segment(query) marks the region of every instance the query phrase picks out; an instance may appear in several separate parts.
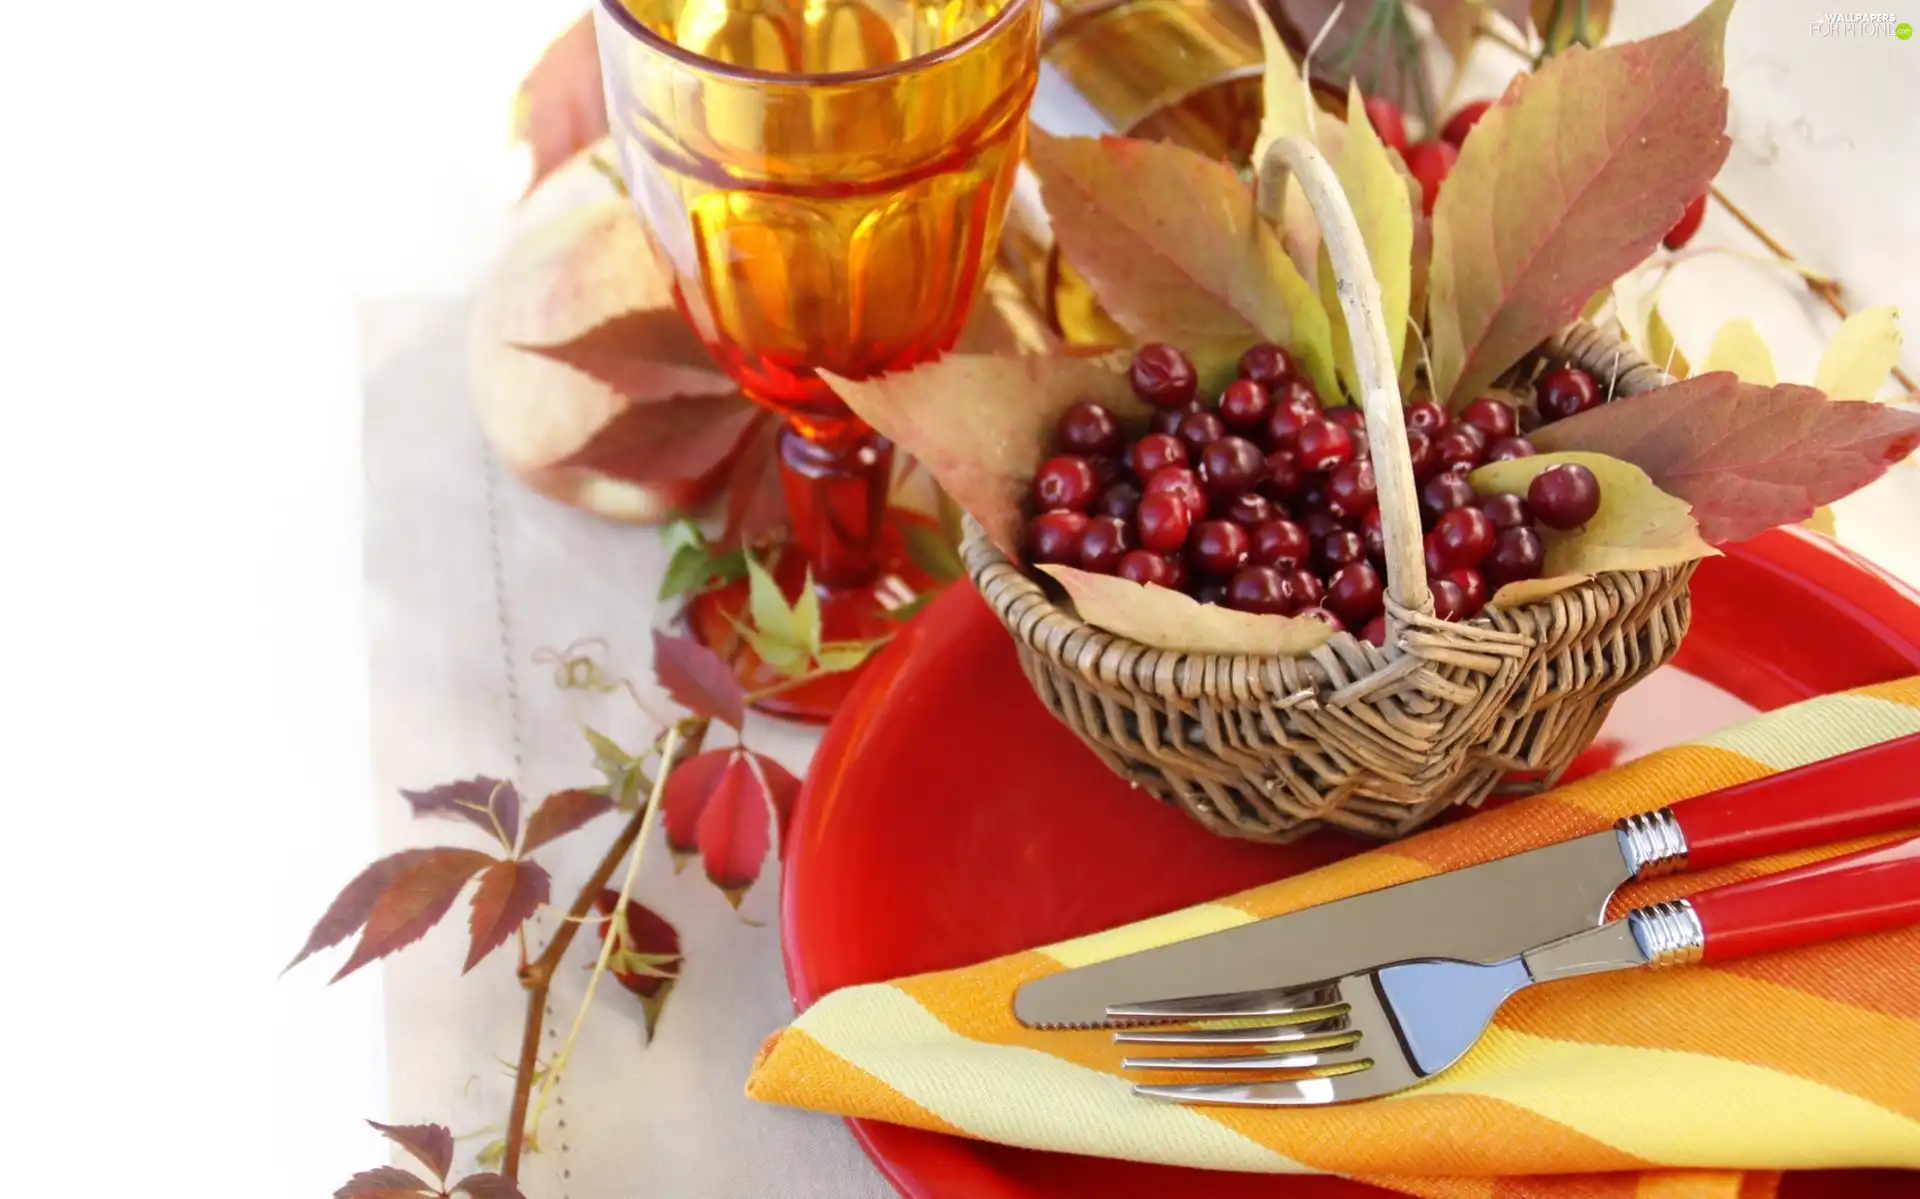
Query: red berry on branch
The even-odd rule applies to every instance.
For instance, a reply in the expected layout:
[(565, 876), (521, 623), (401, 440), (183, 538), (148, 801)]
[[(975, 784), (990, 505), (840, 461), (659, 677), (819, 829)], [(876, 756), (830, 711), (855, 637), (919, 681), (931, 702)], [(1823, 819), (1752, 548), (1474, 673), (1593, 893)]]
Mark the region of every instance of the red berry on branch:
[(1265, 460), (1266, 470), (1262, 488), (1272, 497), (1283, 501), (1295, 497), (1301, 492), (1304, 482), (1303, 473), (1299, 468), (1296, 456), (1290, 451), (1280, 450), (1269, 454)]
[(1056, 443), (1059, 451), (1089, 457), (1115, 457), (1123, 445), (1123, 434), (1117, 421), (1108, 409), (1092, 401), (1082, 400), (1069, 407), (1061, 416), (1056, 427)]
[(1469, 403), (1460, 414), (1460, 423), (1479, 429), (1489, 443), (1515, 435), (1517, 431), (1517, 417), (1515, 409), (1496, 397), (1482, 396)]
[(1255, 492), (1245, 492), (1216, 504), (1216, 516), (1252, 530), (1258, 525), (1277, 519), (1279, 512), (1272, 500)]
[(1168, 492), (1143, 495), (1137, 510), (1135, 520), (1142, 546), (1157, 553), (1170, 554), (1178, 552), (1185, 544), (1194, 523), (1194, 513), (1184, 498)]
[(1482, 570), (1490, 587), (1496, 589), (1506, 583), (1538, 578), (1544, 569), (1544, 545), (1538, 533), (1530, 526), (1501, 529), (1496, 537), (1494, 549), (1482, 564)]
[(1462, 506), (1443, 513), (1436, 522), (1432, 536), (1439, 547), (1449, 569), (1475, 567), (1491, 552), (1497, 531), (1487, 515), (1478, 507)]
[(1349, 518), (1362, 517), (1376, 510), (1377, 498), (1377, 484), (1374, 469), (1369, 462), (1352, 462), (1339, 466), (1329, 474), (1326, 489), (1328, 507), (1335, 515)]
[(1226, 429), (1220, 417), (1215, 412), (1195, 411), (1184, 415), (1174, 434), (1187, 448), (1192, 459), (1197, 460), (1201, 450), (1209, 443), (1225, 435)]
[(1257, 564), (1290, 567), (1297, 567), (1306, 562), (1310, 555), (1311, 543), (1305, 529), (1291, 520), (1275, 519), (1255, 524), (1250, 530), (1250, 560)]
[(1434, 476), (1421, 485), (1420, 494), (1422, 512), (1427, 524), (1432, 525), (1445, 512), (1475, 503), (1477, 496), (1471, 484), (1461, 474), (1446, 472)]
[(1170, 494), (1181, 500), (1188, 508), (1192, 521), (1198, 521), (1206, 517), (1208, 505), (1205, 492), (1196, 473), (1185, 466), (1168, 466), (1160, 469), (1147, 478), (1143, 490), (1143, 497), (1156, 494)]
[(1360, 561), (1342, 566), (1330, 579), (1323, 602), (1324, 606), (1349, 623), (1360, 625), (1381, 609), (1384, 594), (1381, 576), (1371, 563)]
[(1236, 524), (1222, 520), (1208, 520), (1194, 526), (1187, 549), (1188, 561), (1200, 572), (1218, 577), (1230, 575), (1248, 562), (1252, 542), (1247, 530)]
[(1165, 409), (1184, 407), (1193, 401), (1197, 386), (1197, 376), (1191, 360), (1179, 349), (1160, 343), (1150, 343), (1139, 348), (1134, 355), (1130, 369), (1130, 382), (1136, 395), (1155, 407)]
[(1464, 619), (1466, 615), (1466, 600), (1462, 588), (1456, 583), (1444, 578), (1430, 581), (1430, 588), (1437, 617), (1442, 620), (1453, 621)]
[(1687, 205), (1679, 219), (1663, 238), (1663, 243), (1668, 250), (1679, 251), (1694, 237), (1702, 223), (1708, 196), (1704, 192)]
[(1041, 463), (1032, 481), (1031, 496), (1033, 509), (1043, 512), (1057, 510), (1082, 510), (1092, 502), (1098, 490), (1098, 481), (1091, 465), (1085, 458), (1063, 454)]
[(1091, 572), (1105, 574), (1114, 573), (1122, 557), (1137, 548), (1132, 528), (1125, 520), (1110, 516), (1099, 516), (1091, 519), (1079, 538), (1080, 568)]
[(1345, 427), (1327, 420), (1317, 420), (1304, 426), (1294, 438), (1295, 453), (1301, 466), (1307, 471), (1316, 472), (1329, 471), (1353, 459), (1354, 444), (1351, 434)]
[(1517, 495), (1503, 494), (1490, 497), (1481, 504), (1481, 510), (1485, 513), (1496, 530), (1527, 527), (1532, 524), (1533, 516), (1524, 498)]
[(1190, 457), (1185, 444), (1172, 435), (1161, 433), (1150, 433), (1141, 437), (1134, 445), (1129, 454), (1129, 464), (1135, 475), (1142, 479), (1148, 479), (1156, 472), (1168, 466), (1186, 467), (1189, 463)]
[(1548, 468), (1535, 477), (1529, 486), (1527, 500), (1538, 521), (1553, 529), (1568, 530), (1582, 526), (1596, 514), (1600, 505), (1599, 482), (1590, 469), (1577, 463), (1560, 463)]
[(1228, 385), (1220, 399), (1218, 409), (1219, 418), (1227, 428), (1250, 435), (1262, 428), (1272, 402), (1267, 389), (1260, 383), (1246, 379), (1240, 379)]
[(1462, 595), (1463, 612), (1462, 619), (1470, 619), (1484, 608), (1488, 595), (1487, 584), (1480, 571), (1469, 568), (1460, 568), (1448, 572), (1443, 578), (1460, 588)]
[(1133, 550), (1122, 556), (1117, 565), (1115, 572), (1119, 577), (1138, 584), (1166, 587), (1170, 586), (1172, 575), (1168, 560), (1161, 555), (1144, 550)]
[(1093, 511), (1097, 514), (1117, 517), (1128, 520), (1133, 518), (1142, 494), (1140, 487), (1130, 480), (1123, 479), (1108, 485), (1094, 502)]
[(1457, 148), (1461, 146), (1473, 128), (1491, 106), (1492, 101), (1480, 100), (1464, 105), (1447, 120), (1441, 131), (1441, 139)]
[(1578, 367), (1564, 366), (1548, 372), (1540, 379), (1536, 389), (1536, 404), (1542, 417), (1550, 421), (1564, 419), (1599, 405), (1602, 401), (1598, 385), (1593, 375)]
[(1456, 162), (1458, 155), (1458, 149), (1446, 141), (1428, 141), (1412, 145), (1404, 155), (1409, 172), (1421, 186), (1423, 199), (1423, 212), (1431, 216), (1442, 185)]
[(1226, 589), (1225, 604), (1230, 608), (1251, 613), (1271, 615), (1284, 615), (1293, 608), (1293, 598), (1289, 582), (1281, 572), (1270, 566), (1260, 565), (1248, 565), (1236, 571)]
[(1398, 105), (1383, 97), (1366, 97), (1363, 102), (1364, 113), (1381, 141), (1404, 155), (1408, 148), (1407, 134), (1403, 114)]
[(1423, 481), (1439, 471), (1440, 467), (1434, 451), (1433, 438), (1426, 430), (1410, 427), (1407, 431), (1407, 450), (1415, 479)]
[(1409, 430), (1422, 430), (1430, 436), (1436, 436), (1449, 425), (1450, 421), (1445, 409), (1432, 400), (1423, 400), (1406, 405), (1403, 414), (1404, 423)]
[(1200, 455), (1200, 475), (1203, 485), (1214, 495), (1229, 496), (1251, 490), (1261, 481), (1266, 472), (1265, 458), (1253, 443), (1237, 436), (1227, 435), (1208, 443)]
[(1259, 343), (1245, 352), (1239, 361), (1238, 373), (1241, 378), (1253, 381), (1270, 389), (1296, 375), (1297, 368), (1291, 356), (1281, 347), (1268, 343)]
[(1488, 448), (1485, 455), (1485, 462), (1494, 462), (1512, 460), (1532, 456), (1538, 451), (1530, 441), (1524, 437), (1515, 436), (1498, 439)]
[(1041, 514), (1030, 521), (1025, 531), (1024, 548), (1028, 560), (1035, 564), (1056, 564), (1078, 566), (1080, 556), (1080, 538), (1089, 523), (1089, 518), (1081, 512), (1053, 511)]

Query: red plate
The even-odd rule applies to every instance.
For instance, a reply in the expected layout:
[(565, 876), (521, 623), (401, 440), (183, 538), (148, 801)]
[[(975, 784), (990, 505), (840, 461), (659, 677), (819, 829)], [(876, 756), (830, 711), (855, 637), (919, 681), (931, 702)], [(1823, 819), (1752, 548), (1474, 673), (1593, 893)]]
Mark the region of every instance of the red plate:
[[(1362, 844), (1333, 833), (1281, 848), (1222, 840), (1121, 784), (1043, 710), (1021, 675), (1009, 639), (972, 590), (962, 584), (927, 609), (872, 665), (825, 735), (808, 777), (788, 845), (783, 893), (784, 953), (797, 1008), (839, 987), (967, 964), (1202, 902), (1356, 852)], [(1803, 698), (1920, 673), (1920, 597), (1862, 560), (1799, 531), (1775, 531), (1703, 564), (1693, 583), (1694, 623), (1677, 660), (1625, 696), (1597, 742), (1572, 768), (1581, 774)], [(1162, 1199), (1169, 1195), (1205, 1195), (1212, 1199), (1355, 1199), (1388, 1193), (1342, 1179), (1198, 1171), (1024, 1150), (856, 1119), (854, 1135), (900, 1194), (918, 1199)], [(1791, 1175), (1783, 1196), (1913, 1194), (1915, 1176), (1884, 1172), (1826, 1172)]]

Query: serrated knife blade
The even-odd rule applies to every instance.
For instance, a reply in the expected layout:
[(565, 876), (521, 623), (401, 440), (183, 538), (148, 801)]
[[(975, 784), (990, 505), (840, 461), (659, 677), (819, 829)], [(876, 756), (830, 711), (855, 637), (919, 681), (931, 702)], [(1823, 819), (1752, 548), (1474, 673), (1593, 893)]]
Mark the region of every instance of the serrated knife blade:
[(1014, 1013), (1020, 1024), (1036, 1028), (1091, 1028), (1111, 1025), (1105, 1013), (1112, 1006), (1266, 989), (1303, 980), (1330, 978), (1398, 961), (1432, 956), (1490, 963), (1601, 924), (1609, 897), (1634, 874), (1628, 847), (1618, 832), (1607, 830), (1506, 857), (1043, 977), (1020, 986), (1014, 994)]

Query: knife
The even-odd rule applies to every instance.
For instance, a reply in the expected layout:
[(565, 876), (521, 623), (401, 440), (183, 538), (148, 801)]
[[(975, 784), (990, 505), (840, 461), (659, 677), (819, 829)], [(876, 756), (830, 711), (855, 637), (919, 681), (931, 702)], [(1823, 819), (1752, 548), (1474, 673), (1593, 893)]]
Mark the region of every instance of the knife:
[(1621, 820), (1609, 830), (1035, 979), (1015, 990), (1015, 1019), (1033, 1028), (1089, 1028), (1109, 1025), (1108, 1007), (1266, 989), (1285, 979), (1336, 977), (1398, 961), (1438, 957), (1489, 964), (1601, 924), (1612, 893), (1626, 881), (1807, 848), (1920, 824), (1920, 734), (1911, 734)]

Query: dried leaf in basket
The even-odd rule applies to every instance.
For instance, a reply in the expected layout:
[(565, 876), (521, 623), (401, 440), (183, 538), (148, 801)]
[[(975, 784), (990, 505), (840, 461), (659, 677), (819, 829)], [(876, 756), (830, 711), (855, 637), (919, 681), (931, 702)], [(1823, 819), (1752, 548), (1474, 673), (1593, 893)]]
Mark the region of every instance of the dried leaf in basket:
[(1576, 315), (1593, 292), (1648, 257), (1690, 201), (1705, 191), (1727, 155), (1727, 92), (1722, 84), (1724, 32), (1732, 0), (1717, 0), (1687, 25), (1665, 35), (1590, 51), (1575, 47), (1555, 56), (1535, 73), (1519, 76), (1475, 127), (1439, 196), (1434, 213), (1434, 252), (1429, 313), (1435, 394), (1454, 408), (1480, 394), (1494, 378)]
[[(1297, 136), (1317, 145), (1332, 161), (1339, 161), (1346, 128), (1335, 116), (1320, 109), (1303, 75), (1264, 7), (1256, 0), (1249, 5), (1259, 30), (1263, 51), (1263, 117), (1250, 162), (1261, 163), (1272, 144), (1284, 136)], [(1298, 177), (1289, 172), (1281, 208), (1281, 240), (1287, 253), (1304, 278), (1317, 269), (1321, 232)]]
[(1144, 422), (1150, 410), (1133, 395), (1119, 358), (1062, 354), (1009, 357), (952, 354), (912, 369), (857, 381), (822, 372), (822, 377), (860, 418), (921, 462), (953, 500), (978, 521), (994, 544), (1011, 558), (1019, 559), (1023, 502), (1036, 467), (1046, 457), (1060, 413), (1080, 399), (1092, 399), (1108, 407), (1124, 421)]
[(1096, 574), (1064, 566), (1048, 565), (1040, 567), (1066, 590), (1082, 620), (1113, 633), (1161, 649), (1191, 652), (1267, 656), (1295, 656), (1311, 652), (1333, 635), (1330, 626), (1313, 618), (1255, 615), (1197, 601), (1177, 590), (1134, 583), (1116, 576)]

